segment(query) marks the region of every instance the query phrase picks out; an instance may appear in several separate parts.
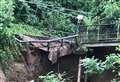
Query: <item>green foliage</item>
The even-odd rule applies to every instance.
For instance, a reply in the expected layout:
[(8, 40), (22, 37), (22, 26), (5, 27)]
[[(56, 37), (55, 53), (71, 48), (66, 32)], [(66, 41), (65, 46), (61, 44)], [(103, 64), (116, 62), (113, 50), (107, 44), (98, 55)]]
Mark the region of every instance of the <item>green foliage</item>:
[(115, 66), (113, 65), (117, 63), (118, 64), (119, 63), (120, 65), (119, 61), (120, 63), (120, 56), (115, 54), (111, 54), (105, 58), (107, 59), (102, 63), (104, 66), (105, 70), (111, 69)]
[(22, 24), (11, 24), (10, 23), (9, 28), (5, 28), (0, 30), (1, 31), (0, 34), (0, 66), (2, 66), (4, 68), (8, 68), (9, 66), (12, 62), (20, 59), (19, 54), (20, 56), (20, 50), (19, 52), (18, 44), (15, 39), (14, 34), (19, 34), (23, 33), (21, 34), (37, 35), (38, 35), (38, 36), (43, 34), (41, 34), (42, 32), (37, 29), (36, 29), (31, 26)]
[(105, 15), (106, 18), (112, 18), (110, 17), (117, 18), (118, 18), (120, 13), (120, 10), (119, 1), (118, 1), (109, 0), (103, 3), (106, 5), (103, 6), (104, 10), (102, 14)]
[(9, 64), (13, 61), (14, 57), (13, 53), (14, 54), (18, 52), (15, 52), (16, 49), (15, 48), (16, 44), (15, 46), (14, 43), (16, 41), (13, 41), (13, 37), (8, 34), (6, 30), (10, 25), (11, 23), (14, 19), (13, 14), (14, 16), (14, 11), (13, 13), (14, 9), (14, 4), (13, 6), (14, 2), (13, 0), (0, 0), (0, 65), (3, 69), (7, 67), (8, 67)]
[(43, 79), (43, 82), (65, 82), (65, 79), (63, 79), (64, 74), (60, 74), (59, 72), (59, 74), (51, 72), (50, 72), (45, 76), (39, 76), (40, 79)]
[(63, 36), (67, 35), (74, 32), (75, 25), (71, 24), (70, 20), (68, 19), (67, 18), (64, 14), (54, 13), (50, 13), (46, 16), (48, 17), (43, 20), (42, 21), (40, 26), (42, 27), (51, 33), (52, 35)]
[(16, 7), (15, 2), (14, 0), (0, 0), (0, 66), (5, 70), (4, 68), (9, 68), (9, 65), (14, 61), (18, 59), (19, 59), (19, 54), (20, 54), (18, 46), (17, 47), (18, 43), (17, 43), (14, 38), (14, 34), (19, 33), (28, 34), (37, 35), (41, 35), (41, 31), (37, 30), (39, 29), (32, 28), (34, 27), (26, 24), (20, 23), (21, 24), (17, 23), (17, 22), (14, 16), (15, 16), (16, 13), (14, 9)]
[[(29, 24), (34, 25), (38, 25), (40, 26), (39, 29), (44, 28), (48, 28), (47, 31), (50, 28), (54, 29), (57, 31), (51, 31), (51, 33), (59, 36), (64, 35), (66, 35), (67, 34), (63, 32), (66, 31), (69, 33), (74, 31), (69, 28), (73, 27), (72, 28), (73, 30), (74, 25), (73, 24), (69, 24), (71, 23), (69, 19), (70, 19), (71, 16), (75, 16), (79, 14), (81, 14), (85, 16), (84, 20), (85, 24), (86, 25), (90, 25), (98, 23), (101, 20), (103, 24), (104, 23), (110, 23), (110, 21), (116, 18), (116, 19), (120, 17), (120, 5), (119, 7), (120, 1), (116, 0), (115, 1), (111, 0), (92, 0), (91, 1), (85, 0), (87, 1), (81, 0), (33, 0), (18, 0), (17, 2), (16, 0), (15, 11), (15, 16), (17, 20), (21, 20), (21, 21), (26, 23)], [(92, 29), (93, 27), (92, 28), (90, 27), (89, 29)], [(104, 21), (104, 20), (108, 20), (106, 21), (108, 22)], [(56, 29), (57, 26), (57, 30)], [(59, 33), (58, 31), (59, 29)]]
[(93, 25), (95, 21), (90, 17), (85, 17), (84, 20), (86, 25)]
[[(38, 25), (39, 22), (39, 18), (38, 18), (39, 16), (38, 15), (41, 15), (41, 13), (38, 13), (38, 11), (40, 12), (41, 10), (36, 9), (36, 5), (34, 6), (34, 3), (31, 3), (31, 4), (30, 3), (27, 3), (28, 1), (27, 0), (17, 0), (15, 1), (16, 4), (15, 4), (15, 17), (17, 21), (23, 22), (31, 25)], [(36, 4), (38, 4), (36, 3)]]
[(119, 44), (116, 48), (116, 51), (120, 52), (120, 46)]
[(120, 81), (118, 81), (115, 79), (114, 79), (110, 82), (120, 82)]
[(104, 70), (103, 66), (101, 66), (101, 64), (102, 62), (97, 59), (96, 60), (93, 56), (92, 58), (86, 58), (82, 60), (81, 61), (82, 66), (85, 68), (85, 73), (90, 74), (99, 74), (103, 72)]
[[(120, 1), (118, 0), (73, 0), (0, 0), (0, 52), (1, 62), (5, 61), (8, 59), (14, 59), (13, 56), (18, 52), (14, 51), (16, 50), (16, 43), (14, 39), (14, 35), (12, 34), (19, 33), (36, 35), (40, 35), (43, 33), (44, 33), (56, 36), (65, 36), (74, 32), (75, 27), (76, 23), (74, 25), (70, 20), (70, 18), (74, 16), (76, 17), (79, 14), (81, 14), (85, 16), (83, 25), (84, 24), (86, 25), (90, 25), (98, 23), (100, 19), (102, 21), (102, 23), (110, 23), (112, 19), (119, 18), (120, 16)], [(93, 57), (92, 60), (87, 59), (87, 61), (89, 61), (93, 62), (92, 65), (93, 67), (97, 66), (99, 68), (94, 68), (95, 72), (100, 72), (97, 70), (103, 70), (101, 64), (100, 65), (96, 63), (101, 63), (101, 61), (95, 60), (95, 62)], [(103, 65), (106, 67), (108, 67), (107, 69), (108, 69), (112, 66), (112, 63), (114, 58), (110, 57), (112, 58), (107, 57)], [(107, 66), (104, 65), (104, 64), (108, 64), (107, 63), (111, 64), (111, 65)], [(102, 20), (101, 19), (105, 19), (105, 21)], [(91, 72), (91, 70), (87, 71), (90, 72)], [(72, 21), (76, 22), (75, 20)], [(92, 27), (88, 28), (91, 29), (91, 28)], [(109, 62), (110, 60), (112, 61), (110, 62)], [(3, 59), (6, 58), (5, 60)]]
[(36, 36), (35, 35), (39, 36), (42, 35), (42, 31), (37, 29), (32, 26), (25, 24), (12, 24), (9, 26), (11, 27), (6, 29), (7, 33), (11, 35), (16, 34), (21, 34), (22, 33), (23, 34), (32, 35)]
[(7, 69), (9, 65), (13, 62), (15, 57), (16, 57), (17, 54), (18, 56), (18, 52), (16, 43), (13, 36), (12, 36), (7, 33), (5, 27), (4, 30), (3, 29), (1, 33), (0, 31), (0, 41), (1, 39), (0, 44), (0, 66), (4, 68), (5, 69), (6, 67)]
[(105, 71), (110, 70), (114, 70), (115, 67), (113, 66), (116, 64), (120, 64), (120, 56), (119, 56), (115, 54), (111, 54), (107, 56), (106, 55), (106, 60), (102, 62), (100, 60), (93, 58), (95, 57), (91, 58), (86, 58), (82, 60), (81, 61), (82, 66), (85, 68), (85, 73), (92, 75), (93, 74), (100, 74), (104, 72)]
[(40, 35), (41, 33), (41, 31), (37, 31), (39, 30), (33, 28), (33, 27), (29, 25), (19, 24), (14, 24), (15, 20), (14, 13), (14, 9), (16, 5), (15, 6), (15, 1), (13, 0), (0, 0), (0, 64), (3, 68), (4, 67), (8, 66), (11, 62), (15, 60), (16, 55), (18, 55), (19, 49), (18, 51), (16, 40), (15, 42), (14, 35), (16, 33), (22, 33), (27, 34)]
[(118, 54), (117, 54), (119, 57), (119, 58), (116, 59), (117, 62), (114, 66), (114, 70), (116, 73), (115, 77), (112, 82), (119, 82), (120, 80), (120, 53), (119, 54), (120, 50), (120, 45), (119, 44), (116, 48), (116, 51), (118, 51)]
[[(30, 1), (22, 0), (24, 1), (18, 0), (16, 10), (15, 8), (16, 13), (15, 16), (17, 20), (18, 18), (18, 21), (21, 21), (28, 24), (35, 26), (35, 25), (40, 27), (37, 27), (37, 29), (42, 30), (40, 29), (44, 29), (51, 32), (48, 33), (52, 35), (62, 36), (66, 35), (72, 32), (73, 33), (75, 25), (71, 23), (70, 19), (68, 19), (68, 15), (67, 17), (64, 13), (61, 13), (53, 7), (56, 7), (58, 9), (56, 6), (57, 5), (51, 2), (37, 1), (32, 2), (34, 1)], [(53, 8), (48, 8), (51, 7)]]
[(14, 5), (12, 4), (14, 4), (13, 0), (0, 0), (0, 29), (2, 27), (6, 27), (11, 23), (9, 22), (13, 21), (14, 17), (13, 16), (14, 12), (13, 14), (14, 9)]

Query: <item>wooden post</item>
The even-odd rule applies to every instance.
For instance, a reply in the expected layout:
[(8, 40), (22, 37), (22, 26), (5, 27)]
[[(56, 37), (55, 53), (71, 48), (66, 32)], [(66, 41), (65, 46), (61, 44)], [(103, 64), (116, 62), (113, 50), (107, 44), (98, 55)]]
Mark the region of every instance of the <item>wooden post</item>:
[(81, 57), (79, 57), (79, 61), (78, 68), (78, 75), (77, 82), (82, 82), (80, 81), (81, 79)]

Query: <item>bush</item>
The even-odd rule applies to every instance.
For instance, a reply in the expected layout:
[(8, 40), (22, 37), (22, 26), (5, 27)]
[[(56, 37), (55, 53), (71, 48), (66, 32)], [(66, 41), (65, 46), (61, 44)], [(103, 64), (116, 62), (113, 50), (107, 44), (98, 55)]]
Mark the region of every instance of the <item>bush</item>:
[(103, 66), (101, 64), (102, 62), (100, 60), (96, 59), (93, 57), (91, 58), (86, 58), (82, 60), (81, 61), (82, 65), (85, 69), (85, 73), (90, 74), (99, 74), (103, 72), (104, 70)]
[(106, 60), (102, 62), (103, 61), (93, 58), (95, 57), (90, 58), (86, 58), (82, 60), (81, 61), (82, 66), (85, 68), (85, 73), (92, 75), (93, 74), (100, 74), (104, 72), (105, 71), (110, 70), (114, 70), (116, 66), (114, 65), (116, 64), (120, 64), (120, 56), (115, 54), (111, 54), (107, 56), (106, 55)]

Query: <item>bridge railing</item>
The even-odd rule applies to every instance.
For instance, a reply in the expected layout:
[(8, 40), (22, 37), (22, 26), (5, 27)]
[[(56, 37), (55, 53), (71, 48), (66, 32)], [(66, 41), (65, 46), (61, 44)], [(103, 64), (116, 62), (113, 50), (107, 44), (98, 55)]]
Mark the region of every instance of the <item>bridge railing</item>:
[[(68, 44), (75, 44), (75, 41), (77, 46), (77, 37), (80, 36), (77, 34), (64, 37), (54, 38), (54, 39), (43, 39), (42, 41), (41, 39), (35, 39), (36, 38), (28, 35), (23, 35), (23, 34), (21, 34), (19, 35), (19, 34), (15, 34), (16, 36), (15, 39), (16, 39), (16, 41), (20, 42), (20, 43), (25, 43), (28, 46), (29, 43), (41, 43), (42, 44), (42, 43), (46, 43), (46, 46), (48, 50), (48, 52), (50, 48), (53, 48), (53, 47), (58, 47), (59, 45), (58, 46), (55, 45), (55, 46), (52, 44), (53, 42), (57, 42), (60, 43), (61, 47), (63, 46), (64, 43), (68, 43)], [(21, 37), (22, 38), (22, 40), (21, 39), (17, 38), (17, 36)], [(26, 37), (26, 40), (25, 37)], [(26, 36), (27, 36), (27, 37)], [(24, 39), (23, 39), (24, 38)], [(55, 44), (55, 43), (54, 43)], [(45, 45), (44, 46), (45, 46)]]
[[(81, 43), (85, 43), (100, 42), (105, 42), (116, 41), (120, 41), (120, 24), (119, 23), (117, 24), (107, 24), (95, 25), (91, 26), (93, 25), (86, 26), (82, 26), (82, 28), (86, 28), (85, 29), (79, 32), (80, 41)], [(93, 27), (95, 28), (92, 28)], [(93, 29), (90, 29), (91, 28)]]
[(81, 34), (80, 38), (81, 36), (81, 43), (92, 42), (96, 42), (109, 41), (115, 41), (120, 40), (120, 33), (118, 38), (116, 33), (110, 33), (109, 35), (107, 34), (102, 34), (96, 35), (98, 34), (94, 35), (90, 35), (86, 36), (87, 35)]

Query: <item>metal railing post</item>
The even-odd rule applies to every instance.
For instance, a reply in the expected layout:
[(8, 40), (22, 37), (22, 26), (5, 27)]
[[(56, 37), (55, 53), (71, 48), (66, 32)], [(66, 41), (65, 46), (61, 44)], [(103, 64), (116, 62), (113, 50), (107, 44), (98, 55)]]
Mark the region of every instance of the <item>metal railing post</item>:
[(87, 26), (86, 37), (86, 41), (88, 42), (89, 41), (88, 34), (88, 28)]
[(97, 41), (101, 40), (100, 39), (100, 34), (99, 36), (100, 32), (100, 27), (98, 27), (97, 30), (98, 30), (97, 33)]
[(119, 28), (120, 30), (119, 26), (120, 28), (119, 24), (119, 20), (118, 22), (117, 27), (117, 41), (119, 38), (119, 33), (120, 35)]

